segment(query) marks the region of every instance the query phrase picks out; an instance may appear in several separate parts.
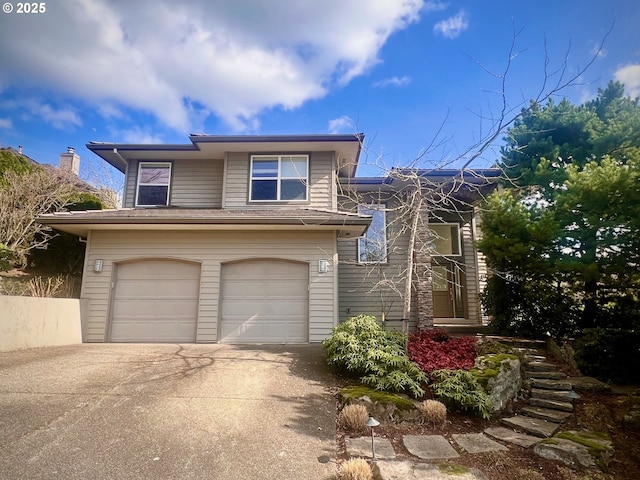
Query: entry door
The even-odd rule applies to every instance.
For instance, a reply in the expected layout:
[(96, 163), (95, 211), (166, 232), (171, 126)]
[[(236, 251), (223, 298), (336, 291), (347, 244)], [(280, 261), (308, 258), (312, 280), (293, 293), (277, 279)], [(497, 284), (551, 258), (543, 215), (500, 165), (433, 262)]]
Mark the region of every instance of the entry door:
[(433, 282), (433, 294), (434, 318), (465, 318), (466, 314), (465, 309), (465, 290), (464, 286), (465, 278), (463, 271), (458, 265), (434, 265), (432, 270)]

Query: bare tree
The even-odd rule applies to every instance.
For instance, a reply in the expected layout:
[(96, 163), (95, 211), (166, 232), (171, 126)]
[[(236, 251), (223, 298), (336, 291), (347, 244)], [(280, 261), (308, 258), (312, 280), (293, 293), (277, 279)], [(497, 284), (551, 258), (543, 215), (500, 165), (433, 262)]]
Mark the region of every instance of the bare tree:
[[(388, 251), (398, 250), (405, 256), (404, 267), (393, 272), (391, 277), (383, 262), (371, 262), (367, 267), (366, 277), (371, 290), (388, 303), (398, 299), (403, 303), (403, 319), (411, 319), (414, 302), (418, 304), (417, 329), (433, 327), (433, 316), (427, 312), (433, 307), (431, 258), (438, 235), (430, 226), (432, 220), (441, 221), (473, 210), (497, 178), (483, 175), (483, 169), (473, 168), (483, 157), (506, 133), (511, 126), (538, 105), (546, 102), (568, 88), (579, 84), (579, 80), (598, 57), (613, 25), (603, 38), (599, 47), (584, 67), (579, 68), (572, 74), (568, 74), (569, 47), (558, 68), (552, 70), (545, 44), (545, 59), (539, 92), (530, 99), (521, 98), (512, 105), (507, 94), (507, 83), (514, 59), (517, 36), (515, 31), (504, 70), (498, 73), (492, 72), (480, 64), (483, 69), (500, 84), (496, 92), (499, 99), (497, 108), (487, 116), (478, 113), (481, 134), (477, 142), (463, 150), (460, 154), (443, 159), (438, 153), (450, 140), (442, 137), (444, 121), (429, 145), (408, 165), (390, 168), (382, 162), (382, 158), (363, 145), (363, 150), (385, 177), (390, 178), (396, 188), (381, 187), (378, 199), (372, 198), (372, 192), (362, 192), (356, 182), (344, 184), (340, 193), (343, 205), (371, 207), (375, 200), (384, 203), (392, 218), (386, 228), (395, 232), (386, 239)], [(429, 174), (448, 167), (457, 170), (452, 176), (439, 178)], [(463, 267), (455, 258), (449, 260), (457, 268)]]
[(62, 173), (58, 174), (42, 169), (35, 169), (31, 172), (22, 174), (13, 172), (5, 172), (4, 177), (4, 185), (0, 187), (0, 244), (4, 244), (15, 253), (18, 264), (25, 266), (28, 252), (32, 249), (44, 245), (53, 235), (49, 228), (37, 222), (36, 218), (43, 214), (61, 211), (78, 191), (73, 182), (72, 178)]

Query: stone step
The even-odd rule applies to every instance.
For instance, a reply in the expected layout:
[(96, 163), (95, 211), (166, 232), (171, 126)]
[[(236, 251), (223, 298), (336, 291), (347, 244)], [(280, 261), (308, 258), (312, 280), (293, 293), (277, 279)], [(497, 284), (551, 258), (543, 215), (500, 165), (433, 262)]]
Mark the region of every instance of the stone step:
[(557, 371), (533, 371), (525, 370), (525, 375), (527, 378), (550, 379), (554, 379), (559, 380), (567, 378), (567, 376), (565, 373)]
[(526, 364), (526, 370), (530, 371), (541, 372), (555, 371), (556, 369), (555, 365), (547, 362), (530, 362)]
[(529, 398), (529, 405), (539, 407), (550, 409), (560, 410), (566, 412), (573, 412), (574, 408), (573, 404), (568, 402), (559, 401), (539, 398)]
[(513, 349), (515, 353), (519, 353), (525, 355), (537, 355), (539, 354), (539, 350), (534, 348), (515, 347)]
[(531, 384), (533, 388), (537, 388), (551, 390), (560, 390), (569, 391), (573, 389), (571, 382), (567, 381), (563, 381), (550, 379), (531, 378)]
[(574, 399), (581, 397), (578, 394), (570, 390), (551, 390), (536, 388), (532, 388), (530, 393), (532, 398), (538, 398), (559, 401), (572, 403)]
[(518, 429), (539, 437), (551, 437), (559, 429), (560, 424), (549, 422), (539, 419), (526, 416), (516, 416), (510, 417), (502, 418), (502, 422), (510, 427)]
[(524, 356), (525, 364), (533, 362), (546, 362), (547, 358), (546, 356), (530, 354), (525, 354)]
[(539, 419), (544, 420), (555, 423), (562, 423), (568, 419), (572, 414), (568, 412), (552, 409), (534, 406), (525, 406), (520, 410), (520, 414)]

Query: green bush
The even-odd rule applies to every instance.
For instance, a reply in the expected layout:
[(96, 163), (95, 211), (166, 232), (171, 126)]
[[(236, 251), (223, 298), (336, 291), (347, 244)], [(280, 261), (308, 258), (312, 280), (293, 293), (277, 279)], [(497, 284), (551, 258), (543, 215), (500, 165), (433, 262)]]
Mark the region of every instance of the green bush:
[(12, 261), (14, 260), (15, 256), (14, 252), (5, 245), (0, 242), (0, 271), (7, 271), (11, 269), (12, 265)]
[(361, 315), (350, 318), (333, 329), (332, 336), (326, 339), (322, 344), (326, 354), (327, 363), (338, 371), (354, 375), (360, 378), (363, 383), (381, 391), (410, 393), (416, 398), (423, 396), (424, 392), (422, 385), (427, 382), (426, 376), (415, 363), (410, 361), (404, 350), (405, 336), (395, 332), (384, 331), (373, 316)]
[(465, 412), (470, 412), (481, 416), (486, 419), (490, 418), (492, 413), (491, 402), (489, 397), (473, 374), (474, 373), (464, 370), (437, 370), (432, 373), (433, 382), (432, 386), (433, 391), (437, 398), (449, 408)]
[(609, 328), (593, 328), (584, 330), (582, 336), (575, 342), (575, 359), (579, 369), (585, 375), (592, 376), (604, 381), (625, 384), (640, 383), (640, 370), (638, 366), (638, 358), (640, 358), (640, 332), (629, 330)]

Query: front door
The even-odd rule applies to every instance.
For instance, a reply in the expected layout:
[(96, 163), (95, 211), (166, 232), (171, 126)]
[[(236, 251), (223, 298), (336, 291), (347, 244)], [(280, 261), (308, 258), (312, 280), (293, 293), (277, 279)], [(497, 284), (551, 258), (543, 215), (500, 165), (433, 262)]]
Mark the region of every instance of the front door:
[(433, 294), (434, 318), (465, 318), (465, 287), (464, 289), (465, 275), (461, 268), (455, 264), (450, 264), (446, 265), (434, 265), (432, 270), (433, 278)]

